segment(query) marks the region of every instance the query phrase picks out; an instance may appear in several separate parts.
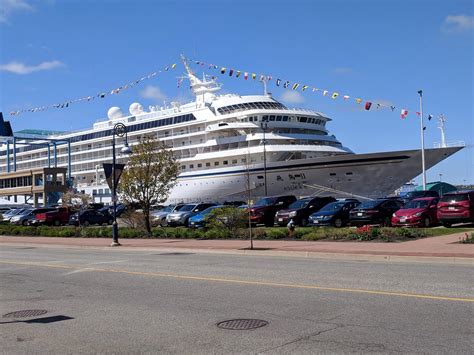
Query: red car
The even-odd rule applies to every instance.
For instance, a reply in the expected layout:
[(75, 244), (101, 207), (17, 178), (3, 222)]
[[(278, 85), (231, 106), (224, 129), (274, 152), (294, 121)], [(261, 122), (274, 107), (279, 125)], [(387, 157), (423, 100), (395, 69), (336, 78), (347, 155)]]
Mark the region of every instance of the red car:
[(427, 197), (423, 198), (418, 198), (410, 201), (392, 215), (392, 226), (410, 226), (429, 227), (438, 224), (437, 213), (437, 206), (439, 199), (438, 197)]
[(446, 227), (451, 227), (452, 224), (459, 223), (474, 223), (474, 191), (458, 191), (448, 193), (443, 196), (438, 205), (438, 211), (437, 216), (441, 224)]

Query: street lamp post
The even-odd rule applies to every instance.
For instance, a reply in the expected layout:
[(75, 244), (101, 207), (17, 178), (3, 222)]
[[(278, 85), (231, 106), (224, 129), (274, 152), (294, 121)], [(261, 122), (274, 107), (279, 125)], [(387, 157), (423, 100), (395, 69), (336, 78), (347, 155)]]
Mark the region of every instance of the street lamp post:
[(420, 90), (418, 92), (420, 99), (420, 121), (421, 139), (421, 143), (422, 163), (422, 178), (423, 190), (426, 190), (426, 178), (425, 159), (424, 136), (424, 129), (425, 131), (423, 116), (423, 104), (422, 100), (423, 92), (424, 91)]
[(127, 155), (131, 154), (131, 150), (128, 145), (127, 129), (125, 125), (121, 123), (116, 123), (113, 128), (112, 145), (113, 152), (112, 157), (113, 157), (112, 166), (112, 190), (113, 212), (113, 223), (112, 234), (113, 240), (111, 246), (119, 246), (121, 245), (118, 240), (118, 226), (116, 217), (117, 205), (117, 192), (116, 169), (116, 163), (115, 140), (116, 136), (121, 137), (125, 137), (125, 141), (124, 146), (121, 150), (121, 154), (125, 154)]
[(266, 130), (268, 129), (268, 125), (266, 121), (262, 121), (261, 123), (261, 127), (263, 131), (263, 148), (264, 168), (264, 182), (265, 196), (268, 196), (267, 185), (266, 157)]

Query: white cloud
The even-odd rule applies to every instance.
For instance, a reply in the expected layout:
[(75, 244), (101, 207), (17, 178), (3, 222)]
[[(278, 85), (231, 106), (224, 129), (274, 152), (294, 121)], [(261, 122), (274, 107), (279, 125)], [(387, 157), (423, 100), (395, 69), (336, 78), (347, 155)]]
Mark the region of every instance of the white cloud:
[(162, 102), (162, 101), (167, 100), (167, 96), (162, 92), (160, 88), (156, 86), (148, 85), (140, 92), (141, 97), (149, 99), (151, 99)]
[(43, 62), (37, 65), (30, 66), (23, 63), (14, 61), (6, 64), (0, 65), (0, 71), (5, 71), (17, 74), (28, 74), (39, 71), (50, 70), (65, 66), (62, 62), (55, 60), (51, 61)]
[(464, 15), (450, 15), (445, 18), (442, 29), (446, 33), (460, 33), (469, 31), (474, 29), (474, 16)]
[(32, 11), (34, 10), (33, 6), (28, 3), (27, 1), (23, 0), (0, 0), (0, 23), (8, 23), (8, 20), (10, 16), (13, 12), (28, 11)]
[(295, 91), (285, 91), (281, 96), (280, 98), (283, 102), (291, 104), (295, 104), (304, 102), (304, 98), (299, 92)]

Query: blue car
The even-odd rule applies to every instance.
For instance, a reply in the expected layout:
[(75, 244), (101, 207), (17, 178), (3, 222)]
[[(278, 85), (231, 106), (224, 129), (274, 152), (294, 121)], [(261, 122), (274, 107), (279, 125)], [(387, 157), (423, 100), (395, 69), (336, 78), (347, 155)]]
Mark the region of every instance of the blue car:
[(212, 206), (193, 216), (189, 218), (188, 225), (189, 227), (194, 228), (204, 228), (207, 222), (206, 218), (207, 218), (210, 213), (215, 209), (217, 208), (230, 207), (228, 206), (219, 205), (217, 206)]
[(309, 218), (309, 225), (314, 226), (333, 226), (339, 228), (347, 225), (349, 221), (350, 216), (350, 212), (352, 209), (360, 204), (360, 202), (354, 199), (347, 199), (341, 201), (341, 200), (330, 203), (325, 206), (317, 212), (312, 214)]

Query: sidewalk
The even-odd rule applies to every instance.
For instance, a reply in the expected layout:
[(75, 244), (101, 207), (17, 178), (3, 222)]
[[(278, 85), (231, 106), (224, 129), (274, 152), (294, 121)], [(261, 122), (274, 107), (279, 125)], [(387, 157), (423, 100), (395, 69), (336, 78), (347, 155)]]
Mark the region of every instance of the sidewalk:
[[(142, 250), (162, 250), (170, 252), (207, 252), (235, 254), (295, 256), (304, 257), (335, 257), (360, 260), (400, 260), (407, 259), (421, 261), (432, 261), (456, 263), (462, 261), (462, 263), (474, 265), (474, 244), (458, 244), (460, 238), (464, 237), (464, 233), (456, 233), (451, 235), (427, 238), (411, 241), (395, 243), (373, 242), (344, 242), (269, 240), (254, 240), (254, 250), (249, 250), (250, 240), (200, 240), (178, 239), (120, 239), (122, 246), (115, 249)], [(109, 247), (111, 240), (103, 238), (60, 238), (38, 237), (20, 237), (0, 236), (0, 245), (57, 246), (79, 248), (104, 248), (113, 249)]]

